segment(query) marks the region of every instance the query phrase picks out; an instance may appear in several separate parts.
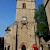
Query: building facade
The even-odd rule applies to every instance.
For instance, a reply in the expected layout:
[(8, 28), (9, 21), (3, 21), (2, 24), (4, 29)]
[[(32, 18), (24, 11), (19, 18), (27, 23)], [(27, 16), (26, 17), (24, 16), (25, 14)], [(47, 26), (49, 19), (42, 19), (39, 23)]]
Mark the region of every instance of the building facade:
[(46, 12), (48, 22), (49, 30), (49, 34), (50, 32), (50, 0), (43, 0), (44, 2), (44, 4)]
[[(49, 38), (50, 35), (50, 0), (43, 0), (44, 5), (46, 12), (48, 22), (49, 30), (49, 35), (48, 35), (49, 39), (50, 39), (50, 37)], [(50, 50), (50, 40), (48, 41), (47, 40), (45, 47), (44, 45), (44, 49), (47, 48), (45, 49)]]
[(36, 25), (35, 27), (35, 21), (33, 17), (34, 17), (35, 11), (35, 0), (17, 0), (16, 11), (16, 18), (14, 23), (12, 24), (14, 25), (12, 25), (5, 30), (6, 31), (4, 43), (4, 49), (7, 50), (33, 50), (33, 44), (35, 44), (35, 29)]
[(4, 50), (4, 37), (0, 37), (0, 50)]

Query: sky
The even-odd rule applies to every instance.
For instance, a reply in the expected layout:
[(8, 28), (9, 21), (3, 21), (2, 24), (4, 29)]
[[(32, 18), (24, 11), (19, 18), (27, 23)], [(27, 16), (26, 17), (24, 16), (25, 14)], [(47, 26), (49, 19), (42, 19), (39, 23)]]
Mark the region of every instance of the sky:
[[(15, 20), (16, 12), (16, 0), (0, 0), (0, 37), (4, 37), (5, 36), (5, 32), (6, 28), (13, 24)], [(39, 4), (43, 3), (43, 1), (41, 0), (36, 0), (36, 6), (37, 8)]]

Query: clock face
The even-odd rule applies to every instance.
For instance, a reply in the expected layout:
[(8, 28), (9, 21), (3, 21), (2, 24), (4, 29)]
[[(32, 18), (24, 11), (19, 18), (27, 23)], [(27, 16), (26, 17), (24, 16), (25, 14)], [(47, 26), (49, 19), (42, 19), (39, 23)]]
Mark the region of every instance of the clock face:
[(26, 17), (23, 17), (23, 21), (26, 21)]

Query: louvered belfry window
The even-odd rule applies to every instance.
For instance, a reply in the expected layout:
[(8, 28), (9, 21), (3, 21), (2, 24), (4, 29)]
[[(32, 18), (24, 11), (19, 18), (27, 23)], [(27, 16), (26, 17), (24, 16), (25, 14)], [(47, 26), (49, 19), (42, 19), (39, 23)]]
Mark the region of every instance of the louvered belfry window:
[(23, 3), (23, 9), (26, 9), (26, 5), (27, 4)]

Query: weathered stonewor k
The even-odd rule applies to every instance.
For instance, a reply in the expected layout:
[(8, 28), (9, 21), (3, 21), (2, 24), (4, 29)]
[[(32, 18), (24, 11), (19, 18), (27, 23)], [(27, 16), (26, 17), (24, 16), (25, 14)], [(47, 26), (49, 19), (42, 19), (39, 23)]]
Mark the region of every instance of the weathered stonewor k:
[(14, 24), (7, 28), (6, 30), (5, 41), (4, 46), (5, 50), (9, 49), (10, 50), (32, 50), (33, 48), (32, 47), (34, 43), (35, 45), (35, 22), (34, 18), (35, 10), (35, 0), (17, 0), (16, 3), (17, 1), (16, 8), (16, 18)]

